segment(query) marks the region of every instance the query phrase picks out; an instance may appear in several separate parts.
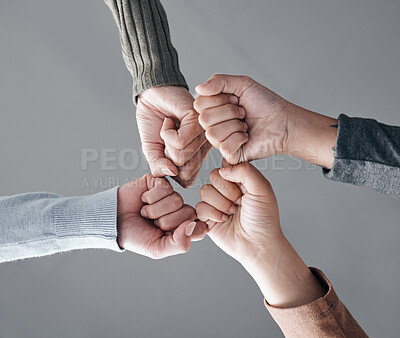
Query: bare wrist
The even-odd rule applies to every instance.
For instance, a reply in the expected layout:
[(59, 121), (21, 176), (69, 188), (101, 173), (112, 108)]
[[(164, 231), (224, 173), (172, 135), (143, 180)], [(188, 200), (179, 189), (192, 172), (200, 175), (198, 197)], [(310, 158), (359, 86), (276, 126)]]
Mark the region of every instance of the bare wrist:
[(294, 307), (309, 303), (323, 296), (326, 292), (321, 285), (287, 240), (283, 236), (279, 240), (269, 245), (268, 249), (258, 256), (253, 261), (245, 262), (243, 265), (257, 283), (267, 302), (271, 305), (278, 307)]
[(295, 156), (309, 162), (328, 168), (332, 167), (334, 160), (334, 148), (336, 144), (337, 134), (337, 119), (322, 115), (308, 110), (294, 104), (290, 103), (288, 107), (288, 138), (287, 155)]

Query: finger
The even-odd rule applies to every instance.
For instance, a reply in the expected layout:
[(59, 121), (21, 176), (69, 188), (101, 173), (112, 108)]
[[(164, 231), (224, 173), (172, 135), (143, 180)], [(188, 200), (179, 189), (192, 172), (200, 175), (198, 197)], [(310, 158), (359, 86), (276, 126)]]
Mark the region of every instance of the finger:
[(197, 122), (197, 112), (193, 112), (191, 117), (185, 117), (190, 122), (186, 124), (183, 118), (179, 128), (177, 128), (174, 121), (169, 118), (165, 118), (160, 132), (160, 135), (164, 142), (170, 145), (175, 148), (179, 149), (183, 149), (194, 140), (197, 136), (203, 132), (202, 128)]
[(218, 124), (222, 122), (234, 119), (243, 119), (245, 116), (245, 109), (236, 105), (228, 104), (226, 105), (220, 106), (207, 109), (199, 113), (198, 120), (202, 128), (206, 130), (213, 125)]
[(196, 226), (196, 222), (190, 221), (186, 221), (177, 227), (177, 228), (172, 234), (164, 236), (155, 241), (152, 245), (151, 250), (152, 254), (152, 258), (159, 259), (166, 257), (183, 253), (189, 251), (191, 244), (191, 237), (193, 233)]
[(230, 200), (225, 197), (214, 187), (212, 185), (206, 184), (200, 189), (200, 194), (202, 201), (213, 207), (217, 209), (226, 215), (231, 215), (236, 213), (238, 209), (236, 205)]
[(156, 178), (152, 177), (154, 178), (148, 183), (149, 188), (151, 189), (143, 193), (141, 198), (142, 202), (149, 204), (153, 204), (170, 195), (174, 192), (174, 191), (170, 183), (169, 183), (167, 179), (163, 178)]
[(230, 75), (216, 74), (210, 78), (207, 82), (197, 86), (195, 89), (198, 94), (203, 96), (207, 96), (216, 95), (220, 93), (233, 94), (239, 98), (247, 88), (252, 85), (255, 81), (250, 78), (246, 76), (238, 76)]
[(174, 193), (153, 204), (144, 205), (141, 210), (140, 213), (142, 217), (150, 219), (157, 219), (165, 215), (169, 214), (178, 210), (183, 207), (183, 200), (181, 196), (176, 191)]
[(239, 204), (242, 195), (243, 195), (240, 189), (237, 184), (226, 180), (219, 175), (219, 169), (215, 169), (210, 173), (209, 178), (210, 176), (210, 182), (217, 191), (223, 195), (223, 196), (231, 201), (236, 204)]
[[(219, 149), (220, 144), (230, 136), (235, 133), (243, 133), (247, 132), (248, 127), (247, 123), (245, 123), (237, 119), (233, 119), (235, 120), (231, 120), (217, 124), (208, 128), (205, 133), (207, 139), (215, 148)], [(241, 144), (240, 144), (235, 148), (240, 148)]]
[(184, 166), (179, 167), (179, 174), (173, 179), (176, 181), (184, 188), (190, 187), (194, 182), (199, 172), (204, 160), (211, 149), (211, 144), (207, 141), (200, 149), (193, 157), (193, 158), (186, 162)]
[(238, 165), (229, 167), (223, 168), (219, 170), (220, 175), (225, 179), (230, 181), (243, 184), (244, 188), (251, 194), (264, 196), (272, 191), (271, 185), (267, 179), (263, 176), (261, 172), (257, 170), (254, 166), (247, 162), (245, 162)]
[(205, 223), (197, 220), (195, 229), (191, 237), (191, 240), (194, 241), (199, 241), (203, 239), (208, 232), (208, 225)]
[(208, 96), (198, 96), (194, 102), (194, 106), (195, 110), (199, 113), (207, 109), (228, 104), (237, 105), (239, 101), (238, 97), (228, 94), (218, 94), (220, 95)]
[(148, 143), (142, 142), (142, 148), (143, 152), (149, 164), (152, 173), (155, 177), (174, 176), (178, 175), (178, 169), (171, 160), (165, 158), (164, 149), (164, 145), (160, 143)]
[(240, 151), (243, 144), (244, 144), (248, 141), (249, 137), (247, 133), (236, 132), (220, 143), (219, 148), (218, 148), (222, 155), (228, 162), (232, 164), (236, 164), (244, 160), (241, 155), (242, 152)]
[(169, 231), (175, 228), (180, 224), (187, 220), (195, 221), (196, 215), (194, 208), (188, 205), (184, 205), (183, 207), (178, 210), (166, 215), (162, 216), (156, 220), (154, 222), (156, 226), (157, 226), (164, 231)]
[(200, 220), (204, 222), (209, 221), (220, 222), (224, 222), (228, 220), (228, 216), (219, 210), (205, 202), (199, 202), (196, 206), (196, 210), (197, 216)]
[(206, 137), (204, 132), (203, 132), (195, 138), (188, 146), (183, 149), (177, 149), (166, 143), (165, 152), (166, 157), (172, 160), (174, 164), (178, 166), (178, 167), (182, 166), (193, 157), (207, 141)]

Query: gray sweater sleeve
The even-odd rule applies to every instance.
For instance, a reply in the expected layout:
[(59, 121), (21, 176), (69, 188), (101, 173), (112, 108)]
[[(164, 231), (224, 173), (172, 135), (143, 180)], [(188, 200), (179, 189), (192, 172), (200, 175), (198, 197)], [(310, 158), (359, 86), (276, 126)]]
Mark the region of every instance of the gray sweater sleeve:
[(0, 263), (4, 262), (33, 257), (43, 256), (76, 249), (96, 248), (101, 249), (108, 249), (116, 251), (122, 251), (118, 245), (117, 240), (116, 215), (117, 211), (117, 187), (110, 190), (93, 195), (76, 197), (63, 197), (56, 194), (44, 193), (28, 193), (4, 197), (0, 197)]
[(171, 42), (169, 28), (166, 14), (159, 0), (104, 0), (110, 8), (119, 29), (123, 57), (126, 65), (133, 78), (133, 94), (134, 98), (146, 89), (156, 86), (165, 85), (174, 85), (188, 87), (184, 78), (179, 68), (178, 57), (176, 50)]
[(386, 125), (378, 122), (372, 119), (356, 118), (351, 118), (341, 113), (338, 119), (338, 136), (335, 151), (335, 157), (333, 166), (331, 170), (323, 169), (325, 177), (332, 180), (368, 187), (385, 194), (400, 198), (400, 127)]

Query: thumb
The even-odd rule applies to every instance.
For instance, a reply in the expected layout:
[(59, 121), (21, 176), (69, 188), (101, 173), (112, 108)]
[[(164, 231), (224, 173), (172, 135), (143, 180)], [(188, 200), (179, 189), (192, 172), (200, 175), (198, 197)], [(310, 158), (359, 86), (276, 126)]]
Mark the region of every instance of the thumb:
[[(198, 124), (186, 123), (185, 119), (182, 119), (179, 129), (177, 129), (174, 121), (170, 118), (165, 118), (160, 132), (160, 136), (166, 144), (174, 148), (179, 149), (183, 149), (199, 135), (203, 130)], [(197, 112), (196, 117), (197, 119)]]
[(198, 94), (202, 96), (210, 96), (220, 94), (220, 93), (233, 94), (239, 97), (244, 93), (244, 91), (255, 81), (250, 78), (246, 76), (239, 76), (229, 75), (215, 74), (206, 82), (197, 86), (195, 89)]
[(261, 172), (248, 162), (245, 162), (238, 165), (221, 168), (219, 171), (220, 175), (225, 179), (232, 182), (244, 184), (243, 185), (248, 193), (252, 194), (257, 195), (266, 195), (266, 193), (272, 189), (272, 188), (268, 180), (263, 176)]
[(153, 243), (153, 249), (156, 258), (162, 258), (183, 253), (189, 251), (191, 244), (191, 237), (194, 231), (196, 226), (195, 222), (189, 220), (184, 222), (177, 227), (172, 234), (161, 237), (160, 239)]
[(160, 143), (154, 142), (142, 142), (142, 148), (143, 152), (149, 164), (151, 172), (155, 177), (174, 176), (178, 175), (178, 170), (172, 161), (166, 158), (164, 152), (164, 145)]

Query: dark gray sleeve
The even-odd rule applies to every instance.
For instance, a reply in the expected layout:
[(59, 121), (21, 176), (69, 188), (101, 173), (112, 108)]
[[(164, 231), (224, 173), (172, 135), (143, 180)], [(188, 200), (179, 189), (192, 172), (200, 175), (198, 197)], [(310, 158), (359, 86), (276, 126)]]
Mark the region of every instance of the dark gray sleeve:
[(333, 166), (331, 170), (323, 169), (325, 177), (332, 180), (368, 187), (380, 192), (400, 199), (400, 127), (386, 125), (378, 122), (372, 119), (356, 118), (351, 118), (341, 113), (338, 119), (338, 135)]
[(133, 78), (133, 94), (134, 98), (146, 89), (156, 86), (165, 85), (172, 85), (183, 86), (188, 88), (185, 80), (179, 68), (178, 57), (177, 53), (171, 42), (169, 28), (166, 14), (159, 0), (104, 0), (111, 10), (120, 32), (120, 38), (123, 57), (126, 65)]

